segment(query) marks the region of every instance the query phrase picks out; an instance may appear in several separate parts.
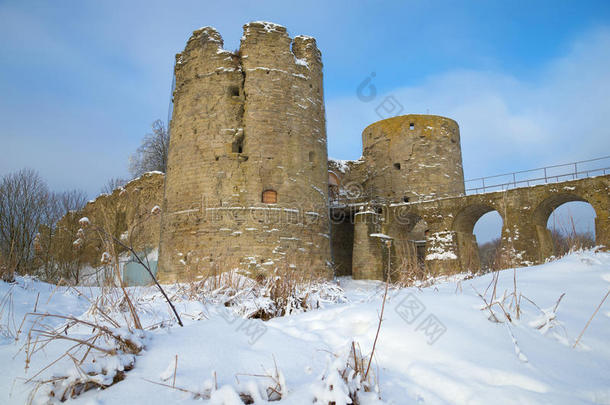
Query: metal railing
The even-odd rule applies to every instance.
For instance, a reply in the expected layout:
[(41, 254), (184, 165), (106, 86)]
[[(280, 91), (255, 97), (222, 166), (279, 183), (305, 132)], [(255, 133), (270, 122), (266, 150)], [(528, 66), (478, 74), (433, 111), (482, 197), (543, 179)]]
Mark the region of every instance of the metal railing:
[(520, 187), (526, 187), (538, 185), (585, 178), (601, 175), (610, 174), (610, 156), (607, 156), (598, 158), (551, 166), (484, 177), (467, 180), (465, 181), (466, 189), (466, 194), (475, 194), (505, 190)]

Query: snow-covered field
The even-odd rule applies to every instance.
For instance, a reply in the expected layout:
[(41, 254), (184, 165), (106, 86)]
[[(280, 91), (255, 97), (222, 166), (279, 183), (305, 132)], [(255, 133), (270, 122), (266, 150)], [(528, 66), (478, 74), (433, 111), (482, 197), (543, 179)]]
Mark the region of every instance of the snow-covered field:
[[(499, 322), (495, 322), (476, 290), (489, 302), (493, 293), (492, 274), (470, 279), (456, 277), (425, 288), (390, 289), (372, 366), (379, 392), (361, 396), (361, 403), (488, 404), (492, 403), (539, 404), (610, 403), (610, 299), (606, 301), (590, 324), (576, 347), (572, 347), (591, 316), (610, 287), (610, 253), (586, 251), (571, 254), (557, 261), (516, 271), (516, 288), (522, 310), (519, 318), (509, 295), (515, 289), (513, 269), (500, 272), (495, 295), (513, 321), (509, 323), (499, 304), (490, 307)], [(68, 402), (91, 404), (151, 404), (188, 403), (241, 404), (238, 393), (248, 393), (255, 403), (266, 403), (267, 397), (278, 398), (271, 388), (279, 392), (283, 404), (327, 403), (332, 397), (338, 405), (347, 402), (335, 368), (345, 364), (353, 340), (365, 355), (370, 353), (375, 337), (384, 289), (382, 283), (341, 278), (339, 282), (347, 299), (325, 303), (321, 308), (264, 321), (239, 318), (219, 300), (182, 299), (175, 303), (186, 325), (182, 328), (175, 324), (148, 330), (142, 340), (146, 348), (136, 356), (135, 366), (122, 381), (104, 390), (91, 390)], [(16, 284), (0, 284), (0, 294), (2, 309), (0, 347), (0, 403), (24, 404), (35, 384), (24, 382), (62, 354), (73, 342), (55, 341), (33, 356), (25, 373), (25, 333), (29, 327), (27, 321), (16, 341), (14, 335), (25, 313), (32, 311), (37, 301), (37, 311), (91, 318), (89, 301), (73, 290), (20, 277)], [(134, 290), (144, 327), (172, 319), (167, 306), (154, 289)], [(75, 367), (70, 359), (64, 358), (36, 378), (45, 379), (54, 374), (64, 374)], [(77, 328), (66, 331), (66, 336), (82, 337), (86, 330)], [(81, 291), (92, 298), (99, 292), (87, 286)], [(47, 398), (42, 388), (33, 402), (45, 402)], [(207, 393), (206, 399), (196, 399), (192, 392)], [(62, 325), (62, 319), (47, 319), (54, 326)], [(565, 293), (555, 312), (556, 301)]]

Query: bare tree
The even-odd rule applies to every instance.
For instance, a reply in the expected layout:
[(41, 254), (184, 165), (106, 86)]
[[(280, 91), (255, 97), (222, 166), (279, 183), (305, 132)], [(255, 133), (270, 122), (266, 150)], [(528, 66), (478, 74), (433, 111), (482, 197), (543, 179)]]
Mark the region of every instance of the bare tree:
[(43, 206), (41, 207), (43, 211), (42, 224), (46, 225), (52, 228), (57, 222), (61, 218), (70, 212), (78, 210), (84, 207), (87, 200), (87, 194), (82, 190), (75, 189), (61, 192), (49, 192)]
[(87, 193), (83, 190), (77, 189), (73, 189), (56, 194), (61, 212), (61, 216), (65, 215), (70, 212), (82, 209), (85, 205), (87, 201)]
[(101, 189), (101, 193), (104, 194), (112, 194), (115, 189), (122, 187), (129, 182), (127, 180), (120, 178), (110, 178), (104, 185)]
[(589, 232), (583, 233), (577, 233), (574, 227), (571, 231), (565, 232), (561, 232), (557, 230), (550, 230), (553, 243), (555, 256), (560, 257), (565, 255), (575, 249), (591, 248), (595, 246), (595, 236)]
[(501, 247), (501, 238), (496, 238), (492, 240), (482, 244), (479, 247), (479, 256), (481, 268), (482, 271), (498, 270), (495, 267), (497, 259), (501, 253), (500, 247)]
[(14, 279), (14, 271), (20, 272), (27, 270), (33, 256), (33, 242), (39, 226), (45, 219), (46, 212), (45, 208), (50, 194), (45, 183), (36, 171), (29, 169), (23, 169), (17, 172), (6, 175), (0, 180), (0, 253), (4, 268), (2, 274), (3, 279), (11, 281)]
[(152, 133), (147, 133), (136, 153), (129, 157), (130, 163), (129, 171), (134, 178), (140, 176), (144, 173), (151, 171), (160, 171), (165, 173), (167, 168), (167, 161), (169, 146), (169, 133), (163, 121), (157, 120), (152, 123)]
[(58, 282), (60, 278), (78, 283), (80, 277), (81, 261), (81, 254), (72, 250), (72, 240), (71, 236), (76, 230), (73, 221), (63, 221), (63, 226), (71, 229), (63, 229), (63, 235), (58, 228), (61, 218), (75, 212), (84, 207), (87, 199), (84, 190), (70, 190), (57, 193), (51, 193), (43, 207), (43, 219), (34, 242), (35, 256), (37, 260), (35, 264), (37, 273), (45, 282)]

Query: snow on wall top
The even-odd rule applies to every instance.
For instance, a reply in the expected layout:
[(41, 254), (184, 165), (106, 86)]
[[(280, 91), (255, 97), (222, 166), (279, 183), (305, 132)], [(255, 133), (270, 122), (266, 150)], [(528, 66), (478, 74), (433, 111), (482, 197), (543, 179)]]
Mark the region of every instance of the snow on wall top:
[(120, 191), (125, 189), (125, 188), (133, 183), (138, 181), (144, 177), (159, 175), (165, 176), (164, 172), (158, 171), (150, 171), (144, 173), (140, 176), (133, 179), (129, 181), (122, 186), (120, 186), (114, 189), (111, 194), (105, 193), (101, 193), (94, 199), (88, 201), (88, 203), (94, 203), (96, 202), (98, 198), (108, 196), (112, 194), (116, 191)]
[(282, 25), (271, 22), (265, 21), (253, 21), (255, 22), (251, 22), (244, 25), (244, 33), (246, 34), (248, 33), (250, 28), (254, 26), (262, 26), (263, 29), (267, 32), (281, 32), (285, 33), (286, 31), (286, 27), (282, 26)]
[(334, 163), (336, 167), (341, 173), (345, 173), (349, 169), (349, 165), (354, 165), (363, 163), (362, 157), (357, 160), (346, 160), (329, 157), (328, 159), (329, 163), (332, 162)]

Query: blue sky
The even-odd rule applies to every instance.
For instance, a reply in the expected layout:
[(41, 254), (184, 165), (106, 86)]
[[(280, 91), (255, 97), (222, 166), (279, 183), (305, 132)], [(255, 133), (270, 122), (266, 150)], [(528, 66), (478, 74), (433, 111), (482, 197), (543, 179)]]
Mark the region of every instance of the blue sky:
[[(127, 160), (155, 119), (167, 117), (174, 54), (182, 50), (193, 29), (212, 24), (221, 32), (227, 49), (237, 49), (245, 21), (266, 20), (284, 24), (292, 35), (306, 34), (316, 37), (323, 55), (329, 155), (350, 160), (360, 156), (360, 133), (365, 126), (379, 119), (375, 108), (389, 96), (398, 101), (404, 113), (428, 113), (449, 116), (460, 123), (466, 178), (470, 178), (610, 154), (610, 137), (606, 117), (610, 116), (610, 1), (359, 1), (260, 1), (256, 2), (212, 1), (0, 1), (0, 140), (4, 153), (0, 165), (0, 175), (26, 166), (38, 169), (54, 189), (83, 188), (93, 197), (109, 177), (127, 177)], [(361, 102), (356, 93), (359, 84), (373, 73), (377, 96), (371, 102)]]

